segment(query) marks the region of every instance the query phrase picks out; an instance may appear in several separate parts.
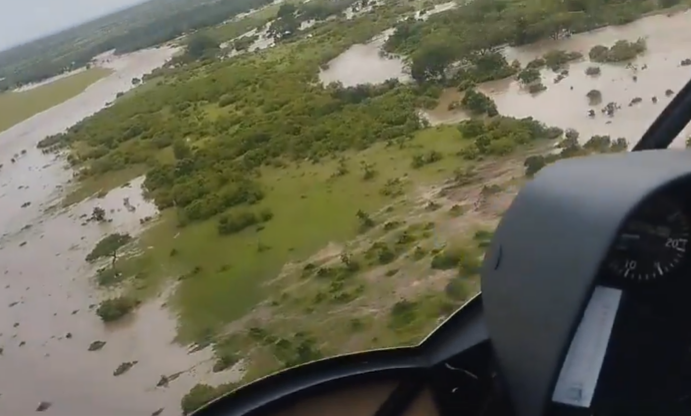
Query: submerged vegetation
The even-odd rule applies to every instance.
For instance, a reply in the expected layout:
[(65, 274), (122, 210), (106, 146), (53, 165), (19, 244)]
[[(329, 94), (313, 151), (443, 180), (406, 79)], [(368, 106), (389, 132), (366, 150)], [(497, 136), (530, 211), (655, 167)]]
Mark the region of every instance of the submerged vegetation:
[(638, 39), (637, 41), (631, 42), (624, 40), (620, 40), (610, 47), (599, 45), (594, 46), (589, 52), (589, 59), (594, 62), (607, 63), (621, 62), (631, 60), (646, 50), (646, 43), (644, 39)]

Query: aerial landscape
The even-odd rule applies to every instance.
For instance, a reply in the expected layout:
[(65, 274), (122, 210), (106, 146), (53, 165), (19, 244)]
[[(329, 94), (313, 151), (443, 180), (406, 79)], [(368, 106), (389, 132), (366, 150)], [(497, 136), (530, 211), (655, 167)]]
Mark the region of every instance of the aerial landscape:
[[(0, 347), (0, 414), (19, 415), (39, 410), (54, 415), (186, 415), (221, 395), (277, 371), (322, 358), (364, 350), (417, 343), (479, 291), (479, 268), (495, 227), (522, 185), (547, 165), (563, 158), (628, 150), (691, 75), (690, 0), (218, 0), (153, 0), (0, 53)], [(684, 131), (672, 146), (685, 148), (691, 131)]]

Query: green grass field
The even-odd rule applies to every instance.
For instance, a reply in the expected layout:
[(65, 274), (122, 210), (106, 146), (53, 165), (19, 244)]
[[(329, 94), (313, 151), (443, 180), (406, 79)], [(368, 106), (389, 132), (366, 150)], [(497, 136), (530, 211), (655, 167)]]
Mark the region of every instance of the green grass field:
[(111, 73), (109, 69), (94, 68), (66, 77), (36, 88), (21, 92), (11, 92), (0, 94), (0, 132), (5, 130), (37, 114), (61, 103), (79, 94), (92, 84)]
[[(262, 173), (262, 182), (269, 192), (258, 208), (269, 208), (275, 216), (260, 231), (257, 226), (229, 236), (219, 236), (215, 219), (178, 228), (174, 212), (164, 212), (162, 221), (142, 236), (141, 245), (147, 253), (135, 259), (132, 269), (150, 276), (166, 276), (185, 273), (198, 267), (197, 273), (183, 280), (176, 303), (181, 311), (181, 337), (186, 340), (197, 338), (200, 333), (232, 321), (242, 316), (267, 295), (262, 289), (262, 284), (277, 275), (286, 262), (303, 259), (332, 242), (343, 242), (356, 236), (358, 232), (357, 210), (373, 214), (395, 201), (381, 192), (388, 180), (399, 179), (401, 195), (450, 176), (454, 170), (469, 164), (454, 154), (466, 144), (455, 126), (443, 126), (422, 131), (402, 149), (397, 146), (386, 147), (379, 145), (365, 151), (348, 155), (345, 159), (349, 173), (334, 177), (340, 163), (336, 160), (277, 168), (267, 168)], [(445, 155), (439, 162), (416, 169), (411, 169), (412, 155), (435, 150)], [(363, 161), (377, 172), (371, 180), (363, 180)], [(137, 285), (141, 296), (153, 285)]]

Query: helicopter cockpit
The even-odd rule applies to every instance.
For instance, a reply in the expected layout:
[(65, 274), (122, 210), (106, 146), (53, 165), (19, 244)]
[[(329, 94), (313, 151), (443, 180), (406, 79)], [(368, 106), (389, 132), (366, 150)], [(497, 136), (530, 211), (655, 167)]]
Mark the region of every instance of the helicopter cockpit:
[(517, 196), (503, 218), (486, 253), (482, 270), (482, 292), (461, 308), (417, 346), (365, 352), (326, 359), (283, 371), (240, 388), (198, 410), (197, 416), (317, 416), (470, 416), (691, 415), (691, 330), (687, 327), (691, 313), (691, 245), (691, 152), (665, 149), (691, 119), (691, 82), (675, 98), (631, 152), (562, 160), (543, 169)]

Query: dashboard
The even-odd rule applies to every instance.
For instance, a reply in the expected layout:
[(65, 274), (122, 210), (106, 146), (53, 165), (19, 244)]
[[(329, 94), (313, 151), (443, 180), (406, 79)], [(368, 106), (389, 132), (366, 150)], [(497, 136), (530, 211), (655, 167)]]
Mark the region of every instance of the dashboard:
[[(596, 280), (596, 292), (606, 292), (616, 297), (609, 330), (609, 341), (603, 342), (603, 356), (594, 376), (592, 390), (585, 406), (567, 400), (553, 405), (556, 414), (577, 414), (622, 416), (637, 415), (691, 415), (691, 245), (691, 181), (686, 180), (672, 185), (642, 202), (628, 217), (611, 247)], [(590, 357), (581, 363), (579, 371), (596, 360), (591, 347)], [(606, 312), (600, 311), (594, 319), (601, 324), (606, 320)], [(578, 337), (578, 331), (567, 356), (567, 362)]]

